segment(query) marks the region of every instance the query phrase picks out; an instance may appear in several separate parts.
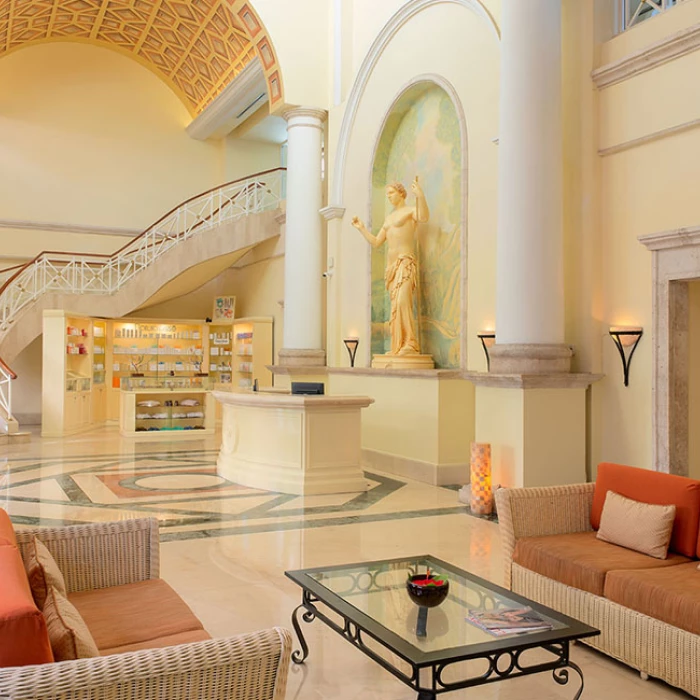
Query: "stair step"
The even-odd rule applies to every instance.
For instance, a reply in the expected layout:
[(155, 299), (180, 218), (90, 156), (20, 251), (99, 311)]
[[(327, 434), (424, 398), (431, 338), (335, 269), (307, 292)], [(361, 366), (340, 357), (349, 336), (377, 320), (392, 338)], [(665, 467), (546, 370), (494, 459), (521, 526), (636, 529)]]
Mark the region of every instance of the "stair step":
[(0, 436), (0, 445), (13, 444), (19, 444), (26, 443), (30, 442), (31, 438), (31, 433), (27, 431), (23, 432), (19, 431), (17, 432), (7, 433)]

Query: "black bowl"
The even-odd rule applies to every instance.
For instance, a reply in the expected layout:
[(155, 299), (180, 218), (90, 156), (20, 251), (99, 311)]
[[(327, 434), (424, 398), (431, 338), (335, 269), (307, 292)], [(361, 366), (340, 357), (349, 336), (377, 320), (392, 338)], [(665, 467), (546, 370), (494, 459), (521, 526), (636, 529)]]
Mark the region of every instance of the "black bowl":
[(438, 606), (446, 599), (449, 589), (449, 582), (445, 581), (443, 585), (439, 586), (422, 586), (415, 583), (417, 581), (423, 581), (427, 578), (435, 580), (435, 576), (431, 574), (429, 577), (424, 574), (416, 574), (408, 578), (406, 585), (409, 596), (415, 604), (423, 607), (430, 608)]

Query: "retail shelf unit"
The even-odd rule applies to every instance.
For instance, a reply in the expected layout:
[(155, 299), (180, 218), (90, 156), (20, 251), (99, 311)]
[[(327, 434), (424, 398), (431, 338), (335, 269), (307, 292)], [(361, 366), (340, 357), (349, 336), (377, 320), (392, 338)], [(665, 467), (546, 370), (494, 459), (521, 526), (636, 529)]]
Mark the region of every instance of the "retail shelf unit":
[(192, 377), (207, 371), (207, 325), (202, 321), (189, 320), (167, 321), (160, 319), (122, 319), (111, 321), (108, 375), (111, 379), (108, 418), (117, 419), (119, 415), (119, 392), (122, 379), (136, 376), (148, 378), (175, 377)]
[(42, 435), (48, 437), (65, 435), (88, 428), (93, 424), (92, 406), (93, 352), (93, 319), (60, 310), (45, 310), (43, 320), (42, 418)]
[(106, 418), (106, 395), (107, 357), (107, 322), (103, 319), (92, 319), (92, 390), (91, 411), (93, 423), (102, 423)]
[(232, 383), (233, 353), (233, 327), (231, 323), (225, 324), (208, 324), (208, 344), (209, 350), (208, 365), (209, 375), (214, 383), (223, 385), (228, 389)]
[(190, 439), (205, 435), (214, 434), (215, 410), (213, 395), (205, 388), (162, 388), (152, 385), (140, 388), (122, 389), (120, 397), (120, 435), (127, 437), (137, 437), (147, 439)]
[(232, 381), (234, 390), (253, 388), (256, 379), (258, 387), (272, 387), (272, 373), (267, 367), (273, 363), (273, 319), (269, 317), (253, 317), (233, 320), (233, 368)]

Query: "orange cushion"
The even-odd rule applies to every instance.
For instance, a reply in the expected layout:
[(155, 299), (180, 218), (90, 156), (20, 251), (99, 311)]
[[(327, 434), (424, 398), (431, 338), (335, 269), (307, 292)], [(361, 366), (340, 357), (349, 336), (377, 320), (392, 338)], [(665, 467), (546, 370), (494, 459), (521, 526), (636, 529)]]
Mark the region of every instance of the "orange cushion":
[(8, 544), (16, 546), (17, 542), (14, 528), (6, 511), (0, 508), (0, 544)]
[(0, 667), (20, 666), (54, 662), (44, 617), (35, 605), (29, 585), (23, 562), (19, 551), (15, 546), (3, 545), (0, 549)]
[(598, 467), (596, 482), (591, 513), (591, 524), (596, 531), (600, 525), (600, 518), (608, 489), (633, 500), (658, 505), (676, 505), (676, 515), (669, 550), (690, 557), (700, 556), (700, 544), (698, 534), (700, 523), (700, 481), (674, 475), (611, 463), (601, 463)]
[(530, 570), (569, 586), (602, 596), (608, 571), (624, 569), (646, 569), (671, 566), (687, 563), (690, 559), (670, 552), (667, 559), (655, 559), (644, 554), (599, 540), (594, 532), (578, 533), (522, 538), (517, 541), (513, 557), (514, 562)]
[(109, 649), (142, 643), (184, 632), (203, 629), (202, 625), (190, 609), (167, 583), (158, 578), (109, 588), (84, 591), (69, 594), (68, 599), (76, 608), (88, 627), (100, 652)]
[(697, 569), (697, 562), (661, 569), (626, 571), (611, 571), (607, 576), (604, 593), (608, 599), (636, 611), (695, 634), (700, 634), (700, 573)]
[(177, 634), (137, 643), (101, 650), (101, 656), (106, 656), (111, 654), (124, 653), (148, 649), (161, 648), (208, 640), (212, 638), (204, 629), (191, 631), (183, 632)]

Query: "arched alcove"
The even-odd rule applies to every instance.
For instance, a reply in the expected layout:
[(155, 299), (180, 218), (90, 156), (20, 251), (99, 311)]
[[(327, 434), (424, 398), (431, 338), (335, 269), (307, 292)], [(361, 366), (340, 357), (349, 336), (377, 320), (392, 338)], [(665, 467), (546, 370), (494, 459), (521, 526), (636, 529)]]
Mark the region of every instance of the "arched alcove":
[[(401, 182), (408, 192), (407, 204), (412, 205), (415, 199), (409, 186), (417, 175), (430, 209), (429, 223), (419, 225), (417, 235), (417, 254), (419, 265), (419, 277), (416, 298), (416, 314), (423, 353), (432, 354), (437, 368), (458, 368), (465, 365), (462, 338), (466, 260), (466, 179), (464, 171), (466, 144), (465, 121), (452, 94), (434, 80), (421, 78), (400, 93), (385, 118), (375, 150), (372, 169), (372, 227), (375, 235), (392, 208), (385, 196), (385, 185), (396, 181)], [(386, 245), (372, 251), (371, 272), (371, 322), (372, 354), (383, 354), (390, 350), (389, 318), (391, 301), (385, 287)]]

